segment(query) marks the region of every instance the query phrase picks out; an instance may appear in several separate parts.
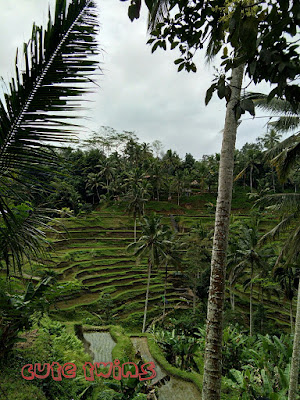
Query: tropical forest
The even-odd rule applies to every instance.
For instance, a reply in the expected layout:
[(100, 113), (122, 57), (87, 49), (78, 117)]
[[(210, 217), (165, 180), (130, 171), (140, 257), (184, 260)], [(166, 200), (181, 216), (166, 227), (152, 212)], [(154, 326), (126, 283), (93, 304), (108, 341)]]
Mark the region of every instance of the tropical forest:
[[(33, 24), (32, 34), (16, 54), (13, 77), (2, 84), (0, 100), (0, 400), (300, 400), (300, 137), (299, 42), (300, 2), (288, 0), (109, 0), (112, 4), (122, 1), (127, 20), (137, 25), (142, 15), (147, 15), (144, 32), (149, 51), (171, 55), (174, 69), (193, 77), (199, 72), (200, 62), (195, 53), (216, 67), (203, 95), (205, 105), (217, 97), (225, 113), (220, 151), (198, 156), (189, 152), (182, 155), (175, 145), (166, 150), (163, 137), (144, 140), (139, 133), (102, 124), (88, 134), (83, 134), (82, 109), (89, 106), (90, 93), (101, 90), (96, 77), (106, 78), (98, 57), (101, 52), (99, 0), (55, 0), (44, 26)], [(263, 129), (241, 146), (235, 145), (241, 124), (251, 124), (258, 114), (266, 121)]]

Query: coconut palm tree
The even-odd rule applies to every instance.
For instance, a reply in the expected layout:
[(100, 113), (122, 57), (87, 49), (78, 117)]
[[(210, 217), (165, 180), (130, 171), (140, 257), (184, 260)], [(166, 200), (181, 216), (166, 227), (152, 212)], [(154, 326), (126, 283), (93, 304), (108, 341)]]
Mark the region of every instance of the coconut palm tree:
[(145, 304), (143, 323), (142, 332), (145, 333), (148, 304), (150, 283), (150, 281), (152, 268), (159, 265), (166, 256), (166, 249), (170, 246), (170, 242), (168, 235), (169, 228), (161, 223), (161, 217), (153, 213), (152, 215), (143, 217), (141, 226), (142, 232), (140, 238), (136, 243), (132, 243), (128, 248), (134, 248), (134, 254), (139, 261), (143, 257), (147, 257), (147, 284)]
[(144, 208), (145, 202), (147, 202), (149, 198), (149, 194), (145, 187), (140, 183), (136, 184), (132, 184), (130, 188), (124, 197), (127, 203), (126, 209), (128, 213), (133, 215), (134, 221), (134, 242), (136, 242), (137, 219), (144, 215)]
[[(15, 66), (15, 76), (6, 88), (0, 104), (0, 219), (5, 228), (0, 230), (0, 254), (3, 249), (2, 246), (6, 239), (3, 232), (8, 232), (11, 238), (9, 260), (15, 265), (21, 266), (23, 254), (29, 257), (38, 250), (38, 230), (32, 231), (29, 220), (36, 210), (24, 220), (24, 224), (17, 224), (13, 207), (29, 199), (31, 193), (39, 188), (38, 176), (41, 171), (47, 174), (48, 169), (57, 165), (57, 159), (50, 146), (67, 140), (74, 131), (70, 122), (72, 112), (78, 109), (77, 97), (89, 90), (91, 79), (98, 62), (94, 57), (97, 53), (96, 33), (98, 24), (94, 3), (90, 0), (74, 0), (69, 4), (64, 0), (56, 0), (54, 19), (50, 18), (46, 29), (33, 25), (32, 35), (28, 43), (24, 43), (23, 59), (21, 65), (17, 51)], [(24, 239), (26, 234), (27, 239), (22, 241), (22, 246), (16, 244), (17, 235), (22, 235)]]
[(87, 175), (87, 179), (85, 188), (88, 189), (90, 189), (91, 193), (93, 196), (93, 205), (94, 203), (94, 189), (96, 192), (99, 203), (101, 200), (99, 190), (103, 185), (103, 183), (101, 177), (99, 173), (94, 173), (92, 172)]
[(239, 235), (237, 240), (236, 259), (236, 265), (230, 269), (229, 280), (232, 284), (243, 275), (247, 275), (247, 278), (244, 283), (245, 288), (250, 287), (249, 301), (250, 329), (250, 336), (253, 336), (253, 291), (255, 274), (255, 270), (264, 271), (266, 264), (266, 258), (270, 256), (269, 252), (258, 247), (259, 237), (258, 226), (258, 222), (253, 222), (249, 225), (245, 224), (241, 225)]
[(294, 330), (293, 315), (293, 300), (295, 297), (297, 289), (296, 282), (300, 275), (300, 270), (295, 263), (293, 264), (288, 264), (283, 267), (279, 267), (275, 269), (274, 273), (274, 277), (276, 281), (278, 281), (284, 294), (284, 298), (289, 301), (290, 316), (291, 332), (292, 334)]
[(179, 267), (181, 265), (182, 259), (182, 254), (180, 250), (180, 247), (182, 247), (182, 244), (174, 240), (174, 236), (171, 231), (171, 230), (167, 231), (166, 232), (166, 239), (168, 235), (169, 236), (168, 241), (164, 250), (164, 255), (162, 260), (161, 261), (162, 265), (164, 262), (165, 272), (164, 286), (163, 305), (163, 317), (165, 316), (166, 312), (166, 304), (167, 302), (166, 297), (167, 293), (168, 275), (168, 267), (171, 266)]
[(103, 177), (105, 179), (106, 183), (106, 187), (108, 196), (109, 196), (110, 190), (110, 183), (113, 179), (116, 172), (116, 168), (114, 164), (113, 159), (108, 158), (104, 160), (103, 160), (102, 164), (96, 166), (96, 168), (100, 168), (100, 170), (98, 173), (99, 177)]
[(258, 170), (258, 166), (261, 162), (260, 157), (261, 157), (261, 153), (258, 148), (258, 146), (254, 144), (255, 145), (248, 145), (248, 147), (246, 151), (246, 158), (247, 158), (246, 162), (247, 162), (245, 167), (238, 174), (235, 178), (235, 181), (239, 179), (245, 175), (247, 170), (249, 170), (249, 181), (250, 191), (252, 194), (253, 190), (253, 173)]

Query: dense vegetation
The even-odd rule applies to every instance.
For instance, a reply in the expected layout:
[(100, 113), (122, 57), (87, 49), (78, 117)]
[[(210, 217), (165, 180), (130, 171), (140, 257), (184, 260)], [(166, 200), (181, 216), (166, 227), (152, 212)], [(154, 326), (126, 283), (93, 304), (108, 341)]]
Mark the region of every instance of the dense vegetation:
[[(156, 155), (153, 150), (157, 145), (140, 144), (136, 137), (111, 132), (106, 136), (96, 136), (84, 144), (93, 148), (68, 148), (57, 150), (62, 169), (43, 178), (43, 190), (14, 208), (15, 212), (45, 205), (52, 210), (53, 221), (48, 229), (45, 253), (52, 254), (23, 264), (23, 281), (18, 277), (17, 272), (11, 274), (9, 286), (3, 279), (2, 315), (6, 317), (2, 324), (7, 330), (2, 336), (2, 355), (14, 350), (15, 358), (21, 350), (14, 346), (18, 341), (17, 333), (25, 328), (40, 332), (39, 321), (44, 312), (48, 312), (54, 324), (68, 323), (70, 336), (73, 324), (103, 325), (114, 323), (122, 324), (130, 333), (140, 331), (144, 320), (169, 364), (185, 371), (194, 370), (201, 376), (203, 372), (204, 327), (205, 323), (213, 224), (216, 198), (218, 154), (197, 161), (188, 153), (183, 160), (172, 150)], [(223, 372), (226, 391), (234, 390), (245, 398), (285, 398), (288, 387), (288, 375), (292, 346), (290, 334), (294, 324), (299, 269), (294, 261), (285, 255), (278, 262), (278, 256), (287, 237), (293, 230), (293, 224), (273, 240), (261, 241), (280, 221), (281, 211), (268, 203), (268, 196), (297, 194), (297, 172), (283, 186), (266, 157), (266, 142), (275, 136), (273, 130), (255, 142), (236, 151), (236, 175), (228, 259), (224, 341), (223, 346)], [(148, 294), (148, 308), (144, 314), (144, 302), (150, 262), (151, 266)], [(26, 295), (22, 295), (26, 281), (34, 283), (35, 289), (29, 287)], [(118, 150), (105, 148), (106, 141), (112, 145), (114, 137)], [(86, 389), (78, 383), (73, 396)], [(31, 348), (43, 343), (39, 334)], [(44, 385), (45, 398), (55, 398), (48, 390)], [(66, 385), (59, 398), (63, 399), (70, 389)], [(22, 313), (22, 319), (15, 319), (16, 313)], [(150, 239), (154, 253), (147, 247)], [(249, 166), (252, 161), (253, 167), (251, 175)], [(4, 390), (10, 387), (6, 381)]]

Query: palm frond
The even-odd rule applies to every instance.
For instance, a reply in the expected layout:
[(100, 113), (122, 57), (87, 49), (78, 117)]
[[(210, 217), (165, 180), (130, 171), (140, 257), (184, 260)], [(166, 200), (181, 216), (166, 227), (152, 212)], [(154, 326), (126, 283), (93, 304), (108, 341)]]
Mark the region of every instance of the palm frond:
[(292, 147), (300, 141), (300, 135), (298, 132), (297, 134), (289, 136), (289, 137), (277, 144), (271, 149), (266, 152), (266, 159), (271, 160), (273, 159), (287, 148)]
[(73, 112), (79, 109), (78, 97), (91, 90), (91, 78), (94, 74), (98, 63), (95, 57), (98, 53), (96, 38), (98, 24), (95, 6), (92, 0), (74, 0), (67, 6), (66, 0), (57, 0), (53, 21), (50, 14), (46, 30), (33, 24), (32, 35), (28, 43), (24, 44), (21, 63), (17, 52), (15, 64), (15, 76), (7, 86), (0, 101), (0, 251), (7, 265), (12, 264), (20, 268), (23, 257), (29, 258), (38, 254), (44, 241), (44, 234), (39, 227), (46, 226), (42, 217), (43, 213), (33, 209), (31, 215), (21, 219), (16, 216), (15, 209), (16, 205), (30, 199), (30, 193), (41, 188), (37, 176), (43, 172), (45, 173), (58, 164), (58, 156), (50, 149), (72, 138), (77, 127), (72, 120), (77, 117)]
[(293, 214), (293, 210), (295, 211), (299, 209), (300, 199), (300, 193), (278, 193), (274, 194), (270, 194), (263, 197), (259, 199), (255, 202), (255, 206), (259, 205), (272, 208), (272, 210), (285, 212)]
[(295, 137), (295, 143), (284, 150), (274, 158), (271, 160), (271, 164), (276, 167), (277, 174), (280, 181), (282, 182), (286, 181), (298, 160), (299, 160), (300, 150), (300, 134)]
[(248, 164), (243, 170), (238, 173), (238, 174), (234, 179), (234, 181), (236, 181), (243, 177), (245, 174), (247, 170), (248, 166)]
[[(270, 100), (268, 100), (268, 95), (261, 93), (256, 93), (252, 92), (244, 94), (244, 98), (250, 99), (254, 101), (255, 105), (256, 106), (264, 111), (267, 111), (278, 115), (278, 113), (283, 114), (289, 116), (295, 115), (295, 111), (290, 103), (285, 100), (278, 98), (274, 97)], [(298, 106), (297, 113), (300, 114), (300, 106)]]
[(20, 168), (40, 169), (46, 164), (53, 164), (54, 160), (52, 154), (46, 150), (51, 144), (67, 140), (70, 134), (74, 133), (70, 119), (74, 117), (68, 112), (77, 110), (79, 106), (76, 102), (76, 97), (91, 89), (85, 84), (90, 83), (89, 76), (95, 72), (97, 61), (88, 55), (97, 54), (97, 44), (95, 38), (97, 27), (96, 15), (93, 2), (89, 0), (74, 0), (67, 9), (66, 0), (57, 0), (54, 22), (49, 18), (47, 29), (40, 28), (34, 25), (30, 41), (24, 45), (23, 55), (25, 70), (21, 73), (17, 53), (15, 66), (16, 70), (16, 75), (9, 84), (9, 89), (4, 94), (4, 100), (0, 102), (0, 176), (6, 171), (16, 170)]
[(274, 268), (278, 268), (277, 267), (282, 260), (285, 255), (285, 261), (285, 265), (289, 265), (288, 264), (293, 262), (294, 261), (299, 262), (300, 252), (300, 226), (298, 226), (288, 237), (286, 240), (284, 245), (281, 250), (274, 266)]
[(46, 248), (49, 244), (46, 238), (45, 229), (56, 231), (55, 229), (48, 225), (51, 219), (51, 218), (46, 215), (47, 212), (53, 212), (53, 210), (41, 209), (34, 209), (30, 207), (25, 209), (16, 207), (13, 211), (10, 209), (11, 214), (6, 214), (5, 226), (0, 218), (0, 259), (3, 259), (5, 263), (7, 275), (9, 275), (11, 266), (15, 272), (17, 268), (21, 274), (21, 266), (25, 259), (28, 261), (35, 259), (41, 256), (46, 257)]
[(300, 117), (296, 116), (281, 116), (283, 117), (279, 117), (276, 121), (271, 121), (270, 120), (269, 125), (278, 132), (284, 133), (287, 132), (294, 131), (294, 130), (299, 128), (300, 126)]

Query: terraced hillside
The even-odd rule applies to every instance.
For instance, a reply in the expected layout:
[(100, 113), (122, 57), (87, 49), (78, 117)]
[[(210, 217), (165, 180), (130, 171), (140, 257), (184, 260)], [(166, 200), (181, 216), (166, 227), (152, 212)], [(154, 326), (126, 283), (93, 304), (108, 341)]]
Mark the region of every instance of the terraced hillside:
[[(52, 243), (51, 258), (45, 262), (45, 268), (55, 271), (61, 282), (72, 281), (80, 283), (81, 289), (67, 298), (61, 298), (56, 304), (55, 310), (73, 311), (83, 306), (89, 310), (93, 310), (93, 305), (97, 303), (103, 294), (109, 294), (113, 307), (114, 316), (124, 323), (128, 319), (140, 318), (143, 312), (146, 288), (147, 272), (145, 261), (138, 263), (132, 253), (127, 250), (127, 246), (133, 242), (133, 221), (121, 212), (113, 214), (102, 212), (94, 212), (88, 216), (80, 218), (67, 218), (59, 221), (65, 226), (66, 230), (62, 230), (62, 226), (58, 223), (54, 227), (59, 233), (48, 232)], [(154, 270), (151, 277), (151, 282), (149, 302), (149, 313), (154, 316), (162, 310), (164, 287), (163, 270)], [(167, 308), (172, 309), (176, 307), (186, 307), (192, 296), (187, 288), (176, 285), (176, 279), (172, 279), (173, 270), (170, 266), (170, 277), (167, 287)]]
[[(44, 261), (44, 268), (56, 273), (60, 282), (77, 282), (77, 289), (70, 295), (59, 298), (53, 310), (57, 314), (61, 313), (74, 320), (78, 312), (86, 311), (101, 318), (98, 311), (103, 303), (103, 295), (109, 295), (106, 299), (107, 307), (111, 309), (111, 316), (126, 326), (140, 324), (142, 319), (145, 297), (147, 274), (146, 261), (138, 263), (132, 253), (127, 250), (128, 244), (133, 242), (133, 220), (125, 214), (123, 210), (115, 210), (105, 209), (100, 211), (96, 211), (86, 216), (56, 220), (54, 227), (57, 232), (49, 232), (49, 238), (52, 243), (51, 256), (48, 260)], [(213, 227), (214, 216), (203, 209), (186, 210), (181, 208), (177, 210), (163, 210), (164, 215), (163, 222), (174, 226), (174, 220), (180, 235), (185, 235), (189, 233), (191, 227), (199, 221), (207, 227)], [(175, 271), (170, 266), (167, 290), (167, 312), (176, 308), (188, 308), (192, 306), (192, 292), (180, 279), (176, 279)], [(149, 304), (149, 320), (162, 314), (164, 286), (164, 270), (152, 271)], [(289, 328), (289, 315), (288, 306), (284, 304), (278, 304), (278, 299), (265, 299), (264, 304), (267, 308), (268, 317), (273, 319), (284, 328)], [(236, 310), (248, 318), (248, 293), (244, 292), (242, 287), (237, 286), (235, 291), (236, 297)], [(273, 217), (265, 216), (260, 227), (261, 231), (268, 230)], [(234, 218), (248, 219), (249, 215), (238, 210)], [(254, 292), (254, 304), (260, 304), (259, 293)], [(178, 212), (177, 217), (168, 215), (170, 211)]]

